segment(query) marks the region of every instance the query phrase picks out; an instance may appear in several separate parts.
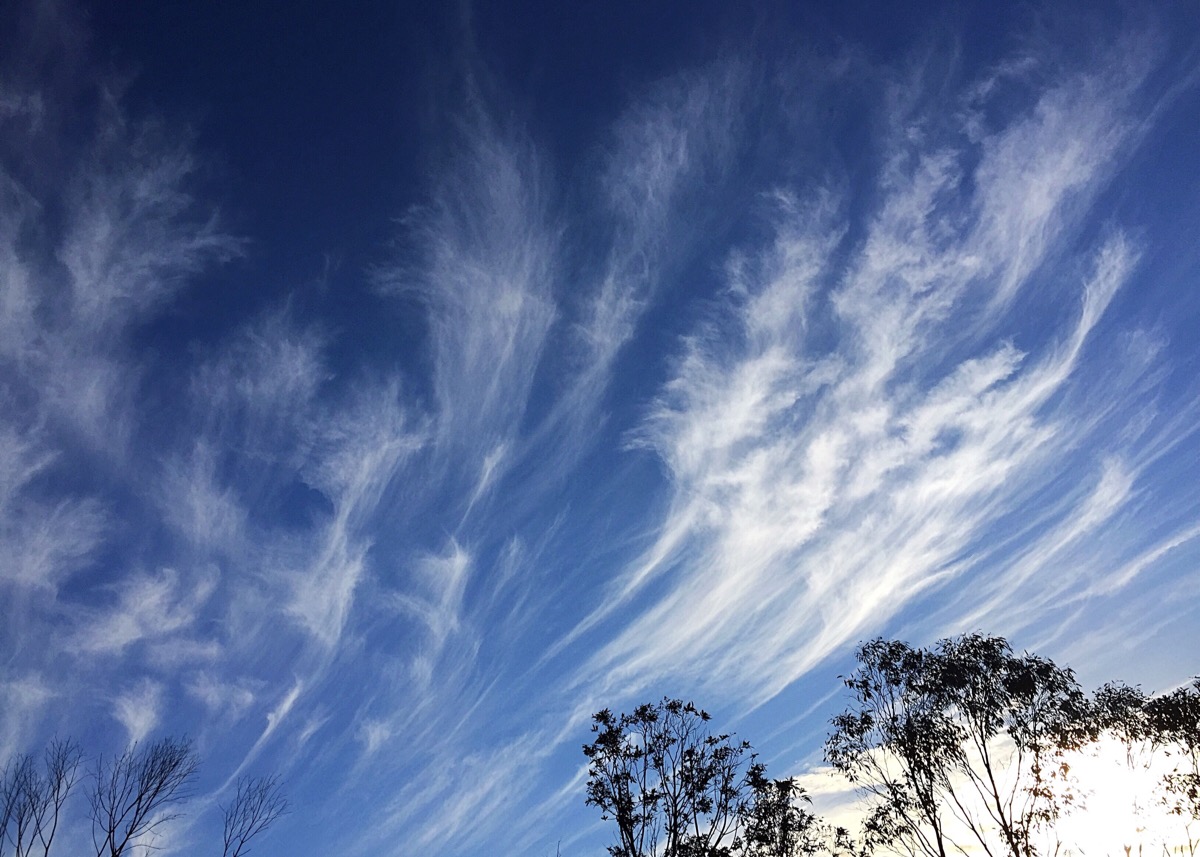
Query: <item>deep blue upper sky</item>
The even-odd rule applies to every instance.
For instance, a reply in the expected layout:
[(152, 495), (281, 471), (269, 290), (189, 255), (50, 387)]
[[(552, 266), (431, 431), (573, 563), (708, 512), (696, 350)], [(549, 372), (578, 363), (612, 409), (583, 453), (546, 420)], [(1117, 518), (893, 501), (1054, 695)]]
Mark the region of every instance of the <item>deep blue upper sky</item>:
[(297, 270), (282, 273), (301, 279), (320, 266), (323, 253), (373, 262), (392, 235), (391, 220), (429, 191), (430, 171), (442, 162), (463, 101), (467, 75), (493, 109), (531, 129), (566, 179), (595, 159), (607, 129), (635, 92), (680, 70), (751, 51), (760, 56), (787, 56), (801, 37), (809, 50), (833, 53), (848, 43), (877, 61), (904, 61), (913, 47), (951, 38), (965, 40), (975, 63), (991, 61), (1011, 35), (989, 17), (935, 3), (916, 11), (888, 3), (845, 4), (826, 11), (786, 3), (749, 12), (722, 3), (606, 4), (592, 9), (554, 3), (504, 4), (478, 10), (462, 4), (375, 3), (350, 11), (334, 3), (169, 4), (131, 2), (90, 6), (86, 13), (97, 56), (130, 77), (126, 100), (136, 109), (152, 110), (192, 129), (202, 152), (219, 166), (224, 213), (273, 255), (290, 253)]
[(775, 775), (812, 773), (856, 642), (881, 634), (923, 642), (965, 631), (988, 631), (1074, 666), (1087, 684), (1120, 677), (1159, 690), (1192, 675), (1200, 630), (1200, 437), (1200, 244), (1200, 35), (1195, 5), (893, 4), (593, 4), (89, 4), (29, 1), (0, 19), (0, 647), (0, 750), (6, 756), (66, 733), (101, 751), (167, 734), (193, 735), (205, 763), (191, 812), (158, 845), (188, 854), (214, 836), (215, 806), (241, 772), (281, 771), (296, 808), (255, 853), (436, 854), (601, 854), (609, 836), (583, 802), (581, 753), (591, 712), (670, 695), (694, 698), (758, 747)]

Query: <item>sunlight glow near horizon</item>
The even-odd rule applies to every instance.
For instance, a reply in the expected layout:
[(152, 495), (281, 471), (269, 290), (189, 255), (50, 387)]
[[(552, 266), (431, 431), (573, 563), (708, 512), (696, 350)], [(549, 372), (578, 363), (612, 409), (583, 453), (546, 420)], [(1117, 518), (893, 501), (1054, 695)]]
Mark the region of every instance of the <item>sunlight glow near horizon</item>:
[[(1136, 747), (1132, 756), (1125, 744), (1110, 735), (1062, 759), (1070, 767), (1066, 792), (1072, 796), (1055, 825), (1036, 834), (1035, 841), (1042, 853), (1059, 853), (1092, 857), (1123, 857), (1127, 845), (1134, 855), (1157, 855), (1187, 848), (1197, 840), (1195, 827), (1189, 832), (1186, 819), (1169, 813), (1162, 801), (1161, 777), (1172, 770), (1175, 761), (1162, 753)], [(827, 767), (807, 773), (796, 780), (813, 799), (814, 810), (831, 825), (857, 831), (868, 805), (852, 784)], [(967, 828), (961, 824), (952, 805), (944, 806), (946, 830), (956, 847), (970, 854), (987, 853)], [(956, 791), (976, 823), (985, 822), (989, 813), (966, 779), (960, 776), (955, 779)], [(1011, 764), (1006, 762), (999, 778), (1003, 794), (1013, 787)], [(999, 843), (999, 834), (994, 825), (982, 824), (983, 831)], [(1054, 778), (1050, 786), (1064, 795), (1064, 782)], [(1004, 755), (1005, 741), (997, 741), (994, 748)]]
[(1085, 855), (1159, 854), (1188, 846), (1189, 840), (1183, 819), (1170, 813), (1161, 802), (1160, 778), (1171, 770), (1173, 761), (1160, 755), (1128, 755), (1124, 745), (1108, 737), (1095, 746), (1069, 760), (1075, 777), (1084, 790), (1082, 805), (1066, 815), (1058, 825), (1064, 843), (1073, 844), (1077, 853)]

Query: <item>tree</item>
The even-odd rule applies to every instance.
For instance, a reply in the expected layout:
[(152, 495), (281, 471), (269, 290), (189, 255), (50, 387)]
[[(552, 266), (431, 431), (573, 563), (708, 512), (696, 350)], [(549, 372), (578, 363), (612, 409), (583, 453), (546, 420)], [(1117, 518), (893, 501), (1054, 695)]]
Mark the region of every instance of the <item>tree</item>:
[(1039, 853), (1038, 834), (1053, 837), (1053, 823), (1074, 798), (1065, 755), (1095, 737), (1089, 706), (1071, 671), (1031, 654), (1017, 655), (1001, 637), (964, 634), (923, 650), (898, 641), (874, 640), (858, 648), (859, 668), (845, 680), (856, 704), (835, 719), (826, 747), (826, 760), (871, 798), (865, 829), (868, 844), (903, 847), (913, 853), (942, 857), (972, 841), (987, 854), (1026, 857)]
[[(86, 773), (89, 814), (96, 857), (121, 857), (152, 849), (156, 830), (181, 815), (180, 804), (189, 797), (200, 763), (189, 739), (168, 737), (146, 745), (133, 744), (113, 757), (100, 756)], [(0, 857), (25, 857), (49, 857), (67, 800), (83, 775), (83, 751), (74, 740), (56, 739), (46, 748), (42, 769), (32, 754), (13, 756), (0, 773)], [(223, 857), (246, 857), (250, 852), (250, 843), (288, 811), (288, 803), (278, 776), (239, 778), (233, 799), (223, 808)]]
[(1111, 681), (1100, 687), (1093, 693), (1092, 708), (1093, 728), (1097, 736), (1108, 735), (1116, 739), (1125, 750), (1127, 766), (1134, 767), (1145, 761), (1140, 758), (1152, 750), (1151, 731), (1147, 707), (1148, 699), (1139, 687)]
[[(1148, 715), (1147, 698), (1140, 688), (1117, 682), (1110, 682), (1095, 690), (1092, 701), (1093, 723), (1098, 743), (1103, 739), (1113, 739), (1123, 752), (1122, 762), (1128, 772), (1149, 772), (1155, 768), (1160, 747), (1154, 737)], [(1120, 844), (1127, 856), (1131, 854), (1136, 843), (1140, 854), (1144, 843), (1139, 841), (1148, 821), (1153, 818), (1154, 804), (1163, 802), (1160, 788), (1156, 793), (1135, 793), (1130, 796), (1130, 810), (1134, 823), (1126, 828)], [(1101, 742), (1099, 754), (1103, 758), (1105, 748)], [(1151, 820), (1150, 827), (1156, 827)]]
[(811, 802), (807, 794), (790, 779), (769, 780), (761, 766), (751, 766), (748, 777), (752, 799), (742, 835), (744, 857), (792, 857), (792, 855), (815, 854), (825, 845), (825, 838), (832, 834), (805, 805)]
[[(1093, 699), (1094, 716), (1098, 733), (1116, 739), (1125, 752), (1125, 761), (1130, 770), (1153, 771), (1161, 773), (1154, 793), (1135, 795), (1133, 810), (1136, 816), (1153, 816), (1155, 807), (1178, 819), (1182, 826), (1182, 837), (1177, 840), (1178, 832), (1161, 830), (1164, 848), (1175, 842), (1193, 856), (1200, 850), (1200, 839), (1192, 827), (1200, 817), (1200, 678), (1161, 696), (1149, 697), (1139, 688), (1118, 683), (1106, 684), (1095, 692)], [(1164, 758), (1171, 761), (1164, 772), (1162, 762)], [(1131, 845), (1125, 845), (1127, 854), (1132, 850)]]
[(102, 756), (97, 760), (89, 798), (91, 810), (92, 836), (98, 857), (118, 857), (140, 845), (162, 825), (180, 816), (171, 808), (189, 796), (191, 786), (200, 764), (189, 738), (166, 738), (140, 747), (135, 743), (122, 753), (107, 760)]
[(1176, 760), (1172, 769), (1164, 775), (1162, 802), (1169, 812), (1183, 820), (1189, 852), (1194, 855), (1200, 842), (1193, 836), (1191, 824), (1200, 819), (1200, 679), (1195, 679), (1191, 683), (1166, 694), (1146, 700), (1144, 707), (1146, 729), (1151, 741)]
[(947, 728), (934, 700), (924, 689), (929, 653), (898, 642), (875, 640), (861, 646), (856, 654), (861, 667), (844, 682), (853, 692), (858, 708), (848, 710), (831, 721), (834, 729), (826, 745), (826, 760), (868, 795), (873, 803), (864, 824), (865, 838), (873, 845), (889, 845), (901, 839), (923, 853), (943, 857), (948, 853), (940, 793), (947, 785), (951, 753), (958, 736)]
[(808, 834), (816, 819), (795, 804), (805, 795), (790, 780), (769, 780), (747, 742), (709, 731), (710, 715), (689, 702), (665, 697), (660, 703), (639, 705), (631, 714), (614, 715), (608, 708), (594, 715), (592, 730), (597, 737), (582, 749), (590, 761), (586, 803), (600, 808), (603, 819), (616, 821), (618, 842), (607, 849), (613, 857), (787, 857), (808, 852)]
[(245, 857), (249, 852), (249, 842), (256, 837), (288, 811), (288, 804), (278, 777), (272, 775), (265, 777), (239, 779), (233, 801), (223, 808), (224, 829), (222, 857)]
[(31, 857), (35, 854), (48, 855), (55, 839), (63, 806), (77, 782), (82, 755), (79, 745), (68, 739), (54, 739), (46, 749), (44, 756), (44, 772), (40, 772), (32, 754), (24, 754), (10, 761), (0, 776), (0, 857), (5, 855), (9, 846), (13, 849), (13, 857)]

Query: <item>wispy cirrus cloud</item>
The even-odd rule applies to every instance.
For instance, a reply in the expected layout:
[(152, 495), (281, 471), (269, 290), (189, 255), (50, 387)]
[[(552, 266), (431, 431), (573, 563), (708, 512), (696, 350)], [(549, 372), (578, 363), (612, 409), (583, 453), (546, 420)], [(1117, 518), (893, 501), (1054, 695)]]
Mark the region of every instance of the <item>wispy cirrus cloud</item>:
[[(654, 304), (666, 271), (686, 257), (696, 236), (675, 217), (708, 193), (701, 185), (722, 172), (739, 132), (741, 69), (722, 65), (708, 73), (690, 73), (665, 81), (623, 117), (610, 139), (590, 216), (606, 238), (597, 267), (577, 267), (564, 195), (549, 191), (552, 174), (522, 134), (486, 121), (468, 124), (467, 141), (430, 208), (409, 216), (419, 264), (390, 271), (385, 278), (400, 296), (415, 289), (429, 308), (431, 369), (434, 375), (432, 473), (439, 475), (415, 503), (444, 503), (467, 512), (448, 540), (436, 542), (404, 564), (404, 582), (382, 594), (388, 612), (426, 627), (414, 640), (407, 681), (395, 682), (395, 710), (388, 712), (389, 693), (378, 687), (361, 738), (365, 764), (388, 770), (384, 748), (395, 749), (397, 737), (421, 735), (428, 758), (419, 764), (420, 794), (407, 795), (380, 829), (396, 832), (412, 824), (428, 801), (451, 809), (433, 815), (415, 838), (434, 842), (471, 816), (483, 837), (513, 801), (488, 785), (537, 768), (528, 748), (542, 759), (560, 742), (521, 733), (486, 754), (472, 750), (480, 717), (505, 705), (505, 692), (496, 680), (477, 675), (480, 654), (499, 660), (523, 643), (537, 610), (554, 610), (537, 581), (554, 567), (559, 515), (529, 537), (495, 538), (510, 527), (522, 535), (546, 497), (558, 491), (597, 438), (618, 354), (635, 338), (640, 317)], [(479, 787), (458, 795), (440, 791), (444, 770), (464, 770), (443, 780), (446, 790), (465, 776), (479, 779)], [(429, 731), (438, 710), (463, 712), (449, 729)], [(460, 435), (475, 446), (455, 449)]]
[(150, 679), (145, 679), (123, 692), (114, 701), (114, 716), (126, 730), (131, 744), (143, 742), (159, 724), (162, 712), (164, 689), (163, 685)]
[[(102, 454), (122, 456), (131, 431), (130, 414), (140, 372), (128, 349), (128, 334), (168, 301), (191, 273), (234, 254), (239, 245), (220, 231), (213, 215), (199, 212), (185, 188), (196, 166), (187, 152), (160, 138), (156, 128), (128, 127), (103, 92), (94, 122), (100, 125), (91, 142), (82, 145), (71, 166), (56, 185), (22, 188), (18, 164), (7, 179), (21, 190), (9, 193), (9, 267), (5, 277), (5, 303), (13, 307), (17, 328), (6, 342), (10, 386), (26, 394), (35, 389), (46, 419)], [(58, 233), (45, 234), (40, 227), (44, 208), (60, 207), (69, 214)], [(29, 232), (43, 235), (43, 242), (32, 247), (17, 237)], [(26, 144), (31, 152), (39, 145), (35, 135)]]
[(255, 684), (242, 679), (231, 682), (223, 680), (211, 670), (201, 670), (190, 677), (185, 685), (187, 693), (201, 702), (209, 713), (236, 721), (257, 699)]
[(32, 735), (37, 733), (38, 727), (45, 715), (46, 704), (55, 697), (55, 690), (42, 674), (27, 671), (22, 675), (11, 678), (6, 676), (0, 679), (0, 686), (4, 694), (5, 705), (0, 723), (0, 750), (6, 759), (21, 751)]
[[(189, 579), (172, 569), (164, 569), (156, 573), (129, 576), (115, 586), (115, 596), (113, 606), (87, 610), (89, 617), (79, 622), (75, 634), (68, 644), (69, 649), (82, 653), (119, 656), (132, 646), (142, 644), (153, 647), (169, 642), (178, 635), (191, 629), (205, 604), (212, 595), (217, 585), (217, 573), (209, 570)], [(196, 653), (205, 654), (202, 646)]]
[(272, 466), (299, 467), (314, 440), (312, 425), (322, 386), (332, 380), (334, 374), (327, 364), (327, 337), (317, 322), (299, 322), (293, 309), (286, 305), (269, 309), (224, 340), (194, 368), (189, 390), (196, 419), (205, 428), (201, 436), (237, 457), (245, 465), (269, 471)]
[(321, 451), (310, 477), (332, 503), (332, 515), (318, 533), (313, 560), (295, 577), (288, 612), (323, 642), (334, 643), (340, 635), (353, 603), (354, 592), (365, 570), (366, 554), (372, 541), (368, 529), (377, 514), (381, 498), (406, 461), (425, 444), (424, 432), (412, 426), (393, 385), (371, 392), (347, 406), (345, 415), (329, 421), (327, 430), (317, 443)]
[(595, 213), (606, 235), (607, 251), (595, 275), (597, 281), (581, 302), (580, 315), (571, 328), (569, 365), (575, 370), (565, 378), (563, 393), (533, 439), (543, 456), (547, 445), (561, 444), (560, 473), (587, 448), (611, 384), (615, 361), (635, 336), (643, 316), (671, 281), (669, 272), (692, 254), (704, 218), (694, 219), (704, 202), (719, 199), (730, 177), (739, 142), (744, 140), (748, 98), (752, 98), (749, 68), (730, 62), (675, 75), (659, 82), (645, 98), (626, 110), (614, 125), (599, 179)]
[[(221, 232), (212, 214), (196, 205), (186, 188), (197, 165), (185, 148), (174, 143), (154, 124), (125, 121), (110, 81), (79, 80), (68, 70), (83, 66), (77, 21), (55, 3), (24, 16), (22, 48), (6, 62), (0, 132), (3, 138), (0, 166), (0, 322), (0, 480), (0, 528), (11, 558), (2, 575), (6, 588), (42, 588), (50, 597), (80, 572), (91, 567), (114, 531), (110, 500), (103, 491), (130, 471), (130, 439), (138, 430), (136, 400), (144, 369), (131, 344), (132, 333), (156, 314), (198, 268), (232, 256), (238, 245)], [(46, 81), (30, 76), (46, 56), (58, 56), (63, 74)], [(70, 475), (95, 467), (106, 473), (107, 486), (81, 484)]]
[[(13, 661), (15, 687), (43, 686), (47, 699), (63, 700), (69, 711), (90, 710), (124, 724), (130, 736), (144, 737), (167, 711), (162, 693), (142, 692), (150, 683), (114, 696), (115, 676), (132, 660), (135, 674), (152, 674), (219, 656), (217, 642), (194, 628), (216, 585), (215, 571), (185, 563), (178, 572), (139, 550), (139, 534), (153, 527), (141, 518), (143, 496), (154, 492), (144, 437), (155, 428), (142, 409), (150, 364), (136, 339), (199, 270), (235, 256), (240, 245), (223, 233), (212, 210), (196, 202), (191, 192), (199, 165), (185, 142), (156, 123), (134, 121), (123, 112), (117, 81), (90, 68), (77, 20), (60, 4), (48, 3), (20, 17), (20, 48), (3, 60), (0, 126), (0, 530), (7, 556), (0, 574), (5, 610), (4, 637)], [(42, 726), (65, 726), (63, 715), (41, 711)], [(50, 56), (55, 73), (38, 77)]]
[[(1120, 233), (1097, 247), (1092, 273), (1079, 288), (1080, 312), (1071, 322), (1049, 318), (1037, 328), (1021, 325), (1004, 307), (1047, 285), (1047, 261), (1062, 254), (1080, 210), (1110, 180), (1118, 150), (1138, 118), (1129, 114), (1129, 98), (1142, 79), (1144, 60), (1111, 81), (1108, 73), (1074, 75), (993, 130), (947, 140), (910, 135), (908, 149), (886, 160), (876, 211), (861, 238), (846, 246), (845, 206), (834, 191), (819, 192), (813, 202), (778, 204), (776, 243), (756, 256), (736, 255), (722, 317), (692, 336), (637, 442), (655, 451), (669, 468), (673, 496), (656, 538), (619, 578), (599, 616), (636, 612), (578, 673), (580, 682), (603, 680), (639, 687), (659, 676), (686, 673), (695, 681), (745, 688), (758, 701), (769, 697), (830, 654), (942, 584), (979, 574), (995, 597), (958, 622), (996, 621), (1017, 603), (1034, 612), (1076, 580), (1049, 587), (1041, 601), (1019, 592), (1057, 553), (1127, 505), (1134, 476), (1113, 450), (1096, 490), (1032, 551), (1028, 564), (1006, 572), (986, 566), (984, 543), (996, 520), (1013, 513), (1054, 467), (1090, 438), (1106, 408), (1103, 398), (1060, 404), (1077, 384), (1081, 357), (1114, 294), (1131, 276), (1137, 255)], [(844, 269), (833, 267), (843, 249), (849, 253)]]
[[(896, 136), (875, 188), (872, 214), (861, 224), (845, 187), (771, 192), (759, 197), (775, 235), (765, 247), (741, 246), (728, 256), (725, 293), (709, 307), (708, 320), (688, 336), (646, 420), (629, 434), (635, 448), (654, 451), (669, 471), (664, 514), (595, 607), (537, 664), (571, 661), (571, 691), (598, 705), (667, 681), (760, 704), (853, 640), (901, 618), (915, 602), (942, 600), (954, 580), (969, 597), (945, 607), (956, 626), (971, 621), (966, 610), (1001, 624), (1027, 581), (1039, 591), (1026, 604), (1045, 621), (1066, 621), (1051, 609), (1064, 593), (1089, 586), (1082, 575), (1051, 581), (1039, 569), (1130, 508), (1147, 451), (1135, 429), (1125, 430), (1126, 444), (1107, 443), (1114, 409), (1136, 422), (1138, 414), (1116, 407), (1157, 383), (1153, 360), (1126, 366), (1095, 358), (1108, 307), (1137, 271), (1138, 246), (1112, 228), (1080, 250), (1078, 225), (1115, 174), (1144, 117), (1131, 106), (1151, 59), (1141, 57), (1121, 72), (1070, 73), (1044, 87), (1020, 76), (1023, 66), (967, 96), (966, 126)], [(615, 241), (594, 307), (596, 381), (578, 401), (567, 393), (573, 412), (597, 414), (615, 355), (636, 336), (638, 317), (660, 297), (673, 225), (672, 205), (736, 162), (737, 85), (682, 101), (627, 136), (629, 176), (649, 170), (665, 189), (626, 209), (634, 223)], [(436, 774), (468, 752), (470, 731), (458, 724), (419, 770), (420, 789), (406, 796), (383, 830), (431, 830), (442, 837), (467, 811), (451, 808), (418, 825), (426, 799), (443, 794)], [(1013, 524), (1031, 499), (1078, 477), (1093, 487), (1032, 513), (1024, 528)], [(455, 795), (483, 831), (505, 802), (486, 789)], [(1042, 91), (1021, 109), (994, 111), (986, 98), (1007, 99), (1005, 79)], [(704, 152), (705, 127), (720, 141), (713, 170), (690, 169), (689, 144)], [(454, 557), (471, 556), (472, 575), (484, 580), (490, 570), (473, 547), (455, 541)], [(374, 720), (369, 746), (381, 751), (396, 733), (386, 720)], [(1061, 310), (1030, 322), (1028, 306), (1044, 305), (1052, 288)], [(1023, 570), (996, 560), (1001, 545), (1029, 561)], [(562, 712), (572, 707), (552, 691), (541, 704)], [(488, 777), (511, 783), (513, 775), (500, 761)], [(458, 611), (438, 612), (437, 627), (453, 627)], [(727, 107), (688, 111), (699, 102)], [(442, 584), (462, 579), (442, 569)], [(465, 664), (446, 660), (443, 675)], [(472, 621), (486, 628), (486, 607)], [(474, 705), (489, 711), (486, 692)]]
[(415, 259), (379, 274), (388, 291), (416, 296), (427, 309), (428, 338), (436, 444), (444, 457), (473, 484), (490, 479), (505, 449), (519, 430), (547, 335), (556, 318), (554, 292), (558, 275), (558, 237), (550, 221), (547, 181), (536, 150), (517, 127), (502, 127), (481, 109), (464, 117), (449, 166), (441, 175), (429, 203), (410, 212), (405, 224)]
[(414, 565), (413, 594), (396, 594), (389, 600), (392, 606), (422, 623), (427, 630), (427, 641), (420, 647), (413, 665), (417, 685), (428, 688), (434, 677), (435, 671), (449, 636), (460, 628), (463, 618), (463, 597), (471, 570), (472, 558), (460, 545), (452, 542), (444, 555), (429, 555), (418, 557)]
[(74, 572), (90, 563), (108, 528), (108, 518), (101, 503), (92, 497), (49, 502), (26, 501), (17, 505), (3, 520), (2, 530), (9, 552), (2, 577), (7, 583), (54, 592), (62, 582)]

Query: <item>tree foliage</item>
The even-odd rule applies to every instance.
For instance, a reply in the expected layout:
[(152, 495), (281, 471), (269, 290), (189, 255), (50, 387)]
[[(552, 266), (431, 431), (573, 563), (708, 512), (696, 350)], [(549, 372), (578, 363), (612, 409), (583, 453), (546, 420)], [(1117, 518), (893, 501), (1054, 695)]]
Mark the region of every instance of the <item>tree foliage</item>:
[(1189, 820), (1200, 820), (1200, 678), (1165, 695), (1149, 699), (1145, 704), (1145, 717), (1152, 740), (1172, 757), (1174, 764), (1163, 780), (1164, 791), (1163, 800), (1171, 813)]
[[(1109, 760), (1113, 738), (1123, 747), (1127, 765), (1157, 784), (1133, 796), (1133, 814), (1153, 827), (1129, 830), (1141, 842), (1200, 856), (1200, 751), (1200, 679), (1152, 698), (1136, 687), (1110, 682), (1087, 696), (1071, 671), (1037, 655), (1015, 652), (1003, 637), (967, 634), (922, 647), (878, 638), (858, 647), (856, 671), (844, 679), (853, 703), (833, 720), (825, 749), (826, 761), (860, 790), (864, 820), (859, 835), (828, 825), (811, 812), (808, 796), (792, 779), (770, 779), (747, 742), (709, 730), (709, 715), (691, 703), (669, 698), (618, 716), (606, 709), (593, 716), (594, 741), (583, 748), (590, 761), (587, 800), (616, 825), (617, 842), (608, 849), (612, 857), (781, 857), (825, 853), (842, 857), (862, 857), (879, 852), (938, 857), (976, 853), (997, 857), (1035, 857), (1059, 853), (1078, 844), (1059, 840), (1059, 820), (1084, 808), (1099, 784), (1079, 781), (1078, 764), (1090, 753)], [(1136, 842), (1111, 843), (1130, 855)]]
[(1159, 778), (1154, 794), (1136, 795), (1134, 815), (1153, 815), (1155, 809), (1162, 810), (1179, 821), (1182, 827), (1180, 846), (1194, 856), (1200, 849), (1200, 836), (1193, 824), (1200, 819), (1200, 678), (1188, 684), (1156, 697), (1147, 697), (1140, 688), (1116, 683), (1107, 684), (1095, 692), (1094, 698), (1095, 720), (1098, 731), (1116, 739), (1124, 749), (1126, 763), (1131, 770), (1156, 771)]
[(874, 640), (858, 648), (859, 669), (845, 680), (855, 704), (836, 718), (825, 749), (828, 762), (870, 796), (870, 808), (866, 826), (867, 839), (874, 845), (899, 845), (912, 852), (941, 857), (965, 847), (968, 841), (988, 855), (1023, 857), (1038, 854), (1043, 835), (1053, 848), (1053, 823), (1074, 798), (1066, 756), (1094, 735), (1087, 699), (1070, 671), (1032, 654), (1015, 654), (1004, 638), (965, 634), (922, 649), (897, 641)]
[(596, 739), (582, 749), (590, 761), (586, 803), (600, 808), (602, 819), (615, 821), (618, 841), (608, 849), (612, 857), (780, 857), (806, 853), (815, 818), (798, 805), (806, 796), (789, 780), (768, 780), (763, 763), (758, 762), (749, 743), (709, 730), (710, 714), (683, 700), (664, 698), (660, 703), (639, 705), (631, 714), (614, 715), (608, 708), (594, 715), (592, 729)]
[(750, 769), (750, 789), (753, 797), (744, 824), (741, 853), (746, 857), (788, 857), (818, 853), (833, 834), (807, 807), (811, 799), (792, 779), (768, 779), (761, 765)]

